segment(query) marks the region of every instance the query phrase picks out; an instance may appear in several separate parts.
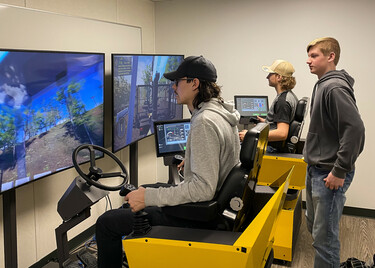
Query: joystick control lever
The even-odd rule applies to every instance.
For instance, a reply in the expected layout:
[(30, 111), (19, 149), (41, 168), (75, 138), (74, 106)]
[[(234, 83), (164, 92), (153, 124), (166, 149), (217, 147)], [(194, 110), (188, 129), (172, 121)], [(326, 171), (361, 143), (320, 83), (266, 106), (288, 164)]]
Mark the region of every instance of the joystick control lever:
[(179, 165), (184, 159), (184, 157), (180, 155), (176, 154), (178, 155), (174, 155), (172, 162), (174, 164)]
[[(146, 235), (151, 229), (151, 227), (147, 218), (147, 213), (142, 210), (137, 212), (136, 212), (134, 216), (134, 222), (132, 235), (136, 237)], [(137, 190), (137, 189), (138, 188), (131, 184), (127, 184), (123, 185), (119, 193), (121, 197), (122, 196), (125, 196), (132, 191)], [(123, 208), (129, 208), (129, 203), (128, 205), (127, 203), (123, 205)]]
[(260, 121), (257, 117), (253, 116), (251, 116), (249, 120), (251, 122), (255, 124), (258, 124)]
[(119, 193), (120, 196), (125, 196), (132, 191), (137, 190), (137, 187), (133, 186), (135, 185), (130, 184), (126, 184), (124, 185), (123, 185)]

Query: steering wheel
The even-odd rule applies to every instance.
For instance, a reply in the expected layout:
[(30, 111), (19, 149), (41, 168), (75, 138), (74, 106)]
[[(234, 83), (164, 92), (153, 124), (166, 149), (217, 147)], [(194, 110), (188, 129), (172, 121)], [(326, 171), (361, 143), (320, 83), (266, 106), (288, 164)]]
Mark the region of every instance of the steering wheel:
[[(96, 145), (88, 144), (84, 144), (79, 146), (73, 151), (72, 158), (73, 163), (75, 168), (81, 177), (86, 180), (89, 185), (93, 185), (101, 189), (111, 191), (116, 191), (121, 189), (123, 185), (127, 184), (128, 178), (128, 173), (125, 167), (121, 161), (111, 152), (104, 148)], [(105, 173), (104, 174), (100, 168), (96, 167), (95, 158), (95, 150), (100, 151), (112, 158), (118, 165), (121, 169), (122, 172)], [(89, 173), (87, 174), (82, 171), (77, 161), (77, 157), (79, 152), (85, 149), (89, 149), (90, 162)], [(120, 177), (124, 180), (118, 185), (114, 186), (108, 186), (103, 184), (99, 182), (99, 179), (106, 178), (110, 178), (113, 177)]]

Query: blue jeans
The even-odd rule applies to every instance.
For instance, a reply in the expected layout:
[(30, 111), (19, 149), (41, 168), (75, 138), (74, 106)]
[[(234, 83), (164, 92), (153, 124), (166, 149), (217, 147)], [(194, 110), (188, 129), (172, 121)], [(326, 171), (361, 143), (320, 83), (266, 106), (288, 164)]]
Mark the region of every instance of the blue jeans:
[(315, 250), (314, 268), (335, 268), (340, 266), (340, 252), (339, 229), (339, 223), (346, 199), (345, 193), (351, 184), (354, 174), (354, 170), (348, 173), (347, 173), (343, 187), (341, 187), (337, 190), (331, 190), (325, 186), (323, 179), (327, 177), (331, 170), (326, 170), (313, 166), (307, 166), (306, 183), (306, 217), (307, 227), (313, 238), (313, 246)]

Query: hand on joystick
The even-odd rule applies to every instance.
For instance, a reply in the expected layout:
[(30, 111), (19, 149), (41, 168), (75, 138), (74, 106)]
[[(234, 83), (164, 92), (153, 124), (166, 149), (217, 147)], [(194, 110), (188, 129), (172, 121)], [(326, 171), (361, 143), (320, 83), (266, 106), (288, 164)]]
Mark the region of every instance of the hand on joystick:
[(145, 194), (145, 188), (141, 187), (138, 188), (138, 189), (134, 186), (130, 184), (127, 184), (122, 187), (120, 194), (121, 196), (125, 196), (125, 200), (129, 205), (132, 211), (135, 212), (139, 211), (145, 208), (144, 196)]
[(142, 236), (148, 233), (152, 229), (147, 218), (147, 214), (143, 210), (145, 207), (144, 199), (145, 187), (139, 187), (138, 189), (134, 186), (130, 184), (126, 184), (121, 188), (120, 193), (121, 196), (125, 196), (125, 201), (127, 201), (129, 206), (134, 213), (135, 211), (135, 217), (132, 235), (135, 236)]

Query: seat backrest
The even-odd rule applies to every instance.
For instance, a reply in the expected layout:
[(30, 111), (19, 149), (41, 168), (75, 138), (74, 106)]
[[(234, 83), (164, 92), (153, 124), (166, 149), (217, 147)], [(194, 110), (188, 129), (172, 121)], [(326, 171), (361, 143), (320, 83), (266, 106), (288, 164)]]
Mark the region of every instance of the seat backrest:
[[(268, 142), (269, 128), (269, 123), (259, 123), (254, 127), (248, 131), (244, 139), (248, 137), (251, 141), (247, 143), (242, 142), (240, 157), (241, 163), (249, 170), (243, 194), (242, 196), (243, 206), (237, 213), (233, 226), (233, 231), (243, 231), (253, 219), (255, 215), (253, 203), (254, 204), (256, 185), (264, 154), (265, 154)], [(226, 210), (233, 209), (232, 207), (227, 207), (222, 214), (225, 215)]]
[(295, 114), (294, 120), (290, 123), (287, 141), (287, 146), (290, 153), (294, 153), (296, 149), (296, 145), (299, 141), (302, 130), (304, 123), (305, 118), (308, 110), (308, 105), (309, 99), (308, 97), (304, 97), (298, 101)]
[(268, 123), (260, 123), (247, 132), (242, 142), (240, 154), (240, 163), (231, 170), (218, 194), (216, 200), (218, 208), (217, 214), (226, 218), (227, 226), (228, 224), (233, 231), (240, 231), (242, 226), (252, 220), (254, 214), (252, 210), (252, 206), (255, 195), (255, 189), (257, 181), (258, 173), (267, 146), (269, 127)]
[[(235, 197), (241, 199), (243, 197), (246, 187), (251, 187), (250, 191), (255, 191), (257, 176), (250, 176), (251, 171), (254, 167), (257, 168), (259, 164), (259, 152), (260, 143), (264, 142), (260, 135), (261, 131), (266, 132), (268, 137), (269, 125), (265, 123), (259, 123), (257, 126), (251, 129), (246, 133), (241, 146), (240, 155), (240, 163), (234, 167), (228, 175), (223, 185), (218, 194), (216, 199), (218, 203), (219, 209), (219, 213), (222, 213), (226, 208), (231, 207), (230, 201)], [(249, 183), (249, 179), (255, 181), (255, 184)], [(265, 148), (266, 146), (264, 143), (263, 145)]]

